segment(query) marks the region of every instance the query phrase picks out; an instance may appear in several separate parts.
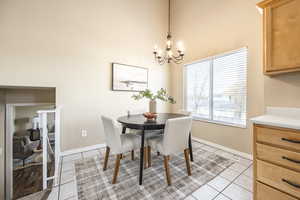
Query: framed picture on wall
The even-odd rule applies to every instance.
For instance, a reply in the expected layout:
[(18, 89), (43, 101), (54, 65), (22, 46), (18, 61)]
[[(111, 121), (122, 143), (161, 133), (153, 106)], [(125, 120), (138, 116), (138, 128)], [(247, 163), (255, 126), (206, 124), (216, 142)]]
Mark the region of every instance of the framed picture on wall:
[(112, 90), (115, 91), (143, 91), (148, 88), (148, 69), (146, 68), (128, 65), (117, 63), (112, 63)]

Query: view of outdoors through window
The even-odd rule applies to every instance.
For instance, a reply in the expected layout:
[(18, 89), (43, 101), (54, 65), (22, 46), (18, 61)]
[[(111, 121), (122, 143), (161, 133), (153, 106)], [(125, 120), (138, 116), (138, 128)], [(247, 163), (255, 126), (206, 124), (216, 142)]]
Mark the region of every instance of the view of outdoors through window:
[(207, 118), (207, 120), (210, 116), (210, 84), (211, 80), (210, 75), (210, 60), (206, 60), (208, 61), (205, 61), (189, 65), (186, 69), (186, 100), (187, 110), (192, 112), (195, 116), (202, 118)]
[(220, 122), (245, 126), (246, 124), (246, 88), (247, 76), (246, 78), (247, 70), (247, 48), (242, 48), (242, 49), (219, 56), (212, 57), (192, 64), (186, 65), (185, 70), (185, 98), (186, 109), (192, 112), (194, 117)]

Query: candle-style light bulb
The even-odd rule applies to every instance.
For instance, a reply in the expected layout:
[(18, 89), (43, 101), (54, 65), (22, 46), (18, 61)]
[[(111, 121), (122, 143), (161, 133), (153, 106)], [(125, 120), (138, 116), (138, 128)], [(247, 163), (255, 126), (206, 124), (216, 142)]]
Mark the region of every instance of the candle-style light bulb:
[(162, 50), (160, 48), (158, 51), (158, 56), (161, 57), (162, 55)]
[(167, 43), (167, 47), (170, 48), (171, 46), (171, 40), (168, 40)]
[(158, 50), (158, 46), (156, 44), (154, 47), (154, 52), (156, 53)]
[(177, 44), (177, 49), (178, 51), (183, 52), (184, 50), (184, 46), (182, 41), (178, 41)]

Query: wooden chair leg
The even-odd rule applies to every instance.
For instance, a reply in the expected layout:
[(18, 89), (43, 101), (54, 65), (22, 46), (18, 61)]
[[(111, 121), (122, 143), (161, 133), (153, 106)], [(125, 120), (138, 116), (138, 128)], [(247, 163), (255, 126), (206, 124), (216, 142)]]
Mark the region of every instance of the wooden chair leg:
[(151, 167), (151, 148), (152, 147), (148, 146), (148, 167)]
[(133, 162), (134, 159), (134, 150), (132, 150), (131, 153), (131, 158)]
[(112, 184), (115, 184), (116, 183), (119, 170), (121, 157), (122, 157), (122, 154), (118, 154), (116, 157), (116, 161), (115, 166), (113, 177)]
[(164, 164), (166, 176), (167, 183), (170, 187), (171, 185), (171, 179), (170, 175), (169, 162), (169, 156), (164, 156)]
[(104, 161), (103, 171), (105, 171), (107, 168), (108, 161), (110, 150), (110, 148), (108, 147), (106, 147), (106, 151)]
[(191, 170), (190, 162), (189, 158), (190, 160), (189, 153), (189, 149), (185, 149), (184, 152), (186, 164), (188, 176), (191, 176)]
[(147, 167), (148, 155), (148, 147), (144, 147), (144, 169), (148, 168)]

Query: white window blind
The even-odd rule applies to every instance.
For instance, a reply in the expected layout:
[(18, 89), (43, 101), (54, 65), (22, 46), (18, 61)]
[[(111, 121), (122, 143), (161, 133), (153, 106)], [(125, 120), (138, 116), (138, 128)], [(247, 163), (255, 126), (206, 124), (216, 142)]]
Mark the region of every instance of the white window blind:
[(238, 50), (215, 56), (190, 64), (185, 65), (185, 109), (186, 109), (192, 112), (194, 117), (200, 119), (232, 125), (242, 126), (242, 127), (246, 126), (246, 98), (247, 91), (246, 87), (247, 79), (247, 48), (243, 48)]

